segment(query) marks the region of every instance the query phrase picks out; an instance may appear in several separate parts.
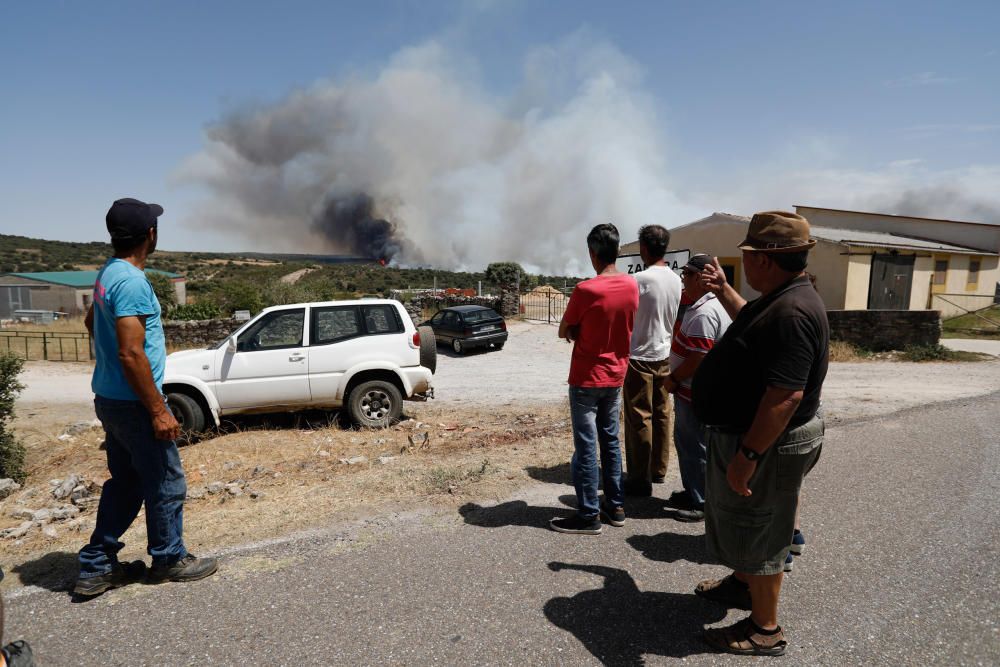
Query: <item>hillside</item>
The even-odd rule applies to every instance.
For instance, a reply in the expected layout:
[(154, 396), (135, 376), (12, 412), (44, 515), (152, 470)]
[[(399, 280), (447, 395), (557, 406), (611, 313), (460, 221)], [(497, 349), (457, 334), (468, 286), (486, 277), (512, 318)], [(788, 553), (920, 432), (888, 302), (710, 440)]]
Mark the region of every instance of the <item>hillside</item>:
[[(191, 301), (214, 303), (224, 308), (245, 304), (247, 293), (253, 291), (265, 293), (271, 303), (292, 298), (345, 298), (365, 294), (386, 294), (393, 289), (414, 289), (436, 287), (475, 288), (486, 279), (483, 272), (457, 272), (426, 268), (384, 267), (372, 261), (360, 258), (320, 255), (271, 254), (257, 252), (229, 253), (159, 251), (150, 258), (149, 267), (181, 274), (187, 278), (187, 290)], [(99, 242), (64, 242), (0, 234), (0, 273), (97, 269), (112, 252), (110, 244)], [(531, 284), (574, 285), (580, 278), (558, 276), (531, 276)], [(302, 272), (293, 285), (280, 283), (281, 278), (295, 272)]]

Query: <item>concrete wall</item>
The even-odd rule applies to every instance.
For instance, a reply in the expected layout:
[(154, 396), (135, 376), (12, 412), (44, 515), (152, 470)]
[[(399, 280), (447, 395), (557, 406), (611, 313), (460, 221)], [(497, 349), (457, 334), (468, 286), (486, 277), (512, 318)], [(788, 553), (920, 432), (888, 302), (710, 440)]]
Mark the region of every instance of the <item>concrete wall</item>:
[[(31, 302), (30, 309), (38, 310), (50, 310), (75, 314), (79, 312), (76, 306), (76, 294), (74, 288), (57, 285), (9, 275), (0, 277), (0, 285), (11, 285), (26, 286), (31, 289)], [(23, 309), (29, 309), (26, 304)]]
[(931, 301), (932, 308), (941, 312), (941, 317), (945, 320), (988, 307), (994, 303), (994, 295), (970, 294), (959, 294), (941, 293), (943, 294), (932, 294)]
[[(848, 256), (848, 262), (844, 301), (842, 308), (848, 310), (858, 310), (867, 309), (870, 286), (872, 255), (868, 254), (853, 254)], [(832, 308), (831, 304), (826, 304)]]
[(927, 309), (929, 305), (929, 299), (934, 262), (933, 257), (927, 255), (915, 257), (911, 295), (909, 308), (912, 310), (920, 310)]
[(831, 333), (831, 340), (841, 340), (866, 349), (882, 351), (887, 350), (897, 350), (914, 345), (936, 345), (940, 342), (941, 322), (940, 312), (927, 310), (832, 310), (827, 312)]
[[(850, 283), (849, 266), (851, 257), (847, 254), (847, 248), (838, 244), (820, 241), (810, 253), (808, 271), (816, 277), (816, 288), (828, 309), (842, 309), (847, 307), (846, 300)], [(863, 289), (867, 290), (867, 277), (864, 282)], [(858, 283), (858, 278), (855, 274), (855, 283)]]
[(978, 249), (995, 253), (1000, 252), (1000, 224), (980, 224), (931, 220), (902, 216), (884, 215), (823, 209), (797, 205), (796, 211), (808, 219), (810, 224), (841, 229), (849, 229), (898, 234)]
[(186, 292), (186, 280), (183, 278), (175, 278), (173, 281), (176, 299), (178, 305), (187, 305)]

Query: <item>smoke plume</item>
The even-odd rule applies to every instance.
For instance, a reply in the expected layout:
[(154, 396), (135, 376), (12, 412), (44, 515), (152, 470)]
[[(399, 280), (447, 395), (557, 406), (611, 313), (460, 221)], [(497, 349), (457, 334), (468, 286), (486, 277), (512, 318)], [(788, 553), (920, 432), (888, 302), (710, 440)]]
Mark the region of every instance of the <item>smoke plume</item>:
[(582, 273), (587, 256), (584, 236), (595, 223), (613, 221), (628, 241), (644, 223), (674, 226), (705, 212), (681, 204), (670, 191), (665, 158), (651, 102), (640, 92), (640, 70), (617, 50), (582, 33), (527, 56), (521, 83), (505, 97), (487, 91), (475, 74), (476, 64), (434, 42), (399, 52), (379, 73), (366, 79), (320, 83), (269, 106), (234, 111), (207, 130), (205, 148), (181, 167), (181, 179), (204, 186), (210, 195), (196, 213), (197, 224), (238, 233), (257, 248), (354, 254), (412, 265), (480, 269), (491, 261), (514, 260), (536, 271)]

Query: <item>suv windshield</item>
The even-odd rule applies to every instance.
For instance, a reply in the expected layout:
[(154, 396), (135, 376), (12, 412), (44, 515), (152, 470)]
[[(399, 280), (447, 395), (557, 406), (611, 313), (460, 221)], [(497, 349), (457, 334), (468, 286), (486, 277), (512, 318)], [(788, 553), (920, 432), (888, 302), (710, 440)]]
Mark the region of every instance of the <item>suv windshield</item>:
[(500, 319), (500, 317), (493, 309), (486, 309), (478, 311), (473, 311), (464, 313), (464, 320), (466, 323), (473, 324), (489, 320)]

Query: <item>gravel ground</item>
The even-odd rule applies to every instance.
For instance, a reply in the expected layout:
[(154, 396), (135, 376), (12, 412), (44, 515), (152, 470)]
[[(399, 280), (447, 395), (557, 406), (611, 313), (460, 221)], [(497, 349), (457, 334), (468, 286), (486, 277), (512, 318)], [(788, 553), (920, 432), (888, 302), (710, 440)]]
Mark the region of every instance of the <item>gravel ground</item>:
[[(571, 346), (557, 338), (555, 325), (514, 323), (510, 327), (510, 338), (503, 350), (476, 352), (460, 357), (442, 348), (439, 352), (439, 365), (435, 380), (436, 402), (489, 407), (499, 404), (513, 405), (565, 401), (567, 389), (566, 380), (570, 360)], [(824, 406), (827, 417), (833, 422), (893, 412), (918, 405), (984, 394), (1000, 390), (1000, 362), (920, 363), (875, 361), (869, 362), (832, 364), (824, 388)]]
[[(566, 398), (571, 346), (557, 337), (555, 325), (512, 322), (509, 329), (509, 341), (502, 350), (475, 351), (460, 356), (445, 347), (439, 349), (434, 405), (491, 408), (501, 405), (530, 407), (542, 403), (560, 403)], [(980, 395), (1000, 390), (1000, 361), (948, 363), (874, 362), (832, 363), (824, 389), (824, 404), (827, 417), (833, 422), (892, 412), (928, 403)], [(29, 362), (21, 379), (26, 387), (17, 404), (23, 418), (30, 418), (36, 423), (54, 420), (64, 423), (93, 418), (92, 397), (89, 384), (91, 368), (88, 364)], [(997, 341), (970, 341), (986, 352), (1000, 345)], [(950, 345), (965, 343), (954, 339), (944, 342)]]
[[(697, 580), (722, 574), (705, 552), (701, 526), (667, 520), (661, 499), (629, 503), (627, 524), (596, 537), (560, 535), (545, 528), (550, 517), (568, 513), (572, 497), (564, 466), (538, 474), (541, 481), (504, 503), (469, 504), (452, 511), (421, 510), (368, 520), (226, 552), (218, 575), (199, 583), (127, 587), (75, 606), (64, 591), (21, 589), (8, 597), (7, 637), (28, 637), (43, 665), (433, 665), (564, 665), (755, 664), (759, 661), (710, 653), (698, 638), (702, 627), (732, 622), (741, 616), (691, 594)], [(936, 405), (830, 428), (819, 465), (806, 481), (802, 520), (809, 544), (784, 586), (780, 616), (790, 643), (787, 660), (806, 665), (983, 665), (1000, 663), (1000, 611), (995, 584), (1000, 578), (1000, 422), (1000, 394)], [(45, 556), (48, 568), (73, 573), (74, 554), (58, 552)], [(655, 488), (662, 499), (670, 484)]]

